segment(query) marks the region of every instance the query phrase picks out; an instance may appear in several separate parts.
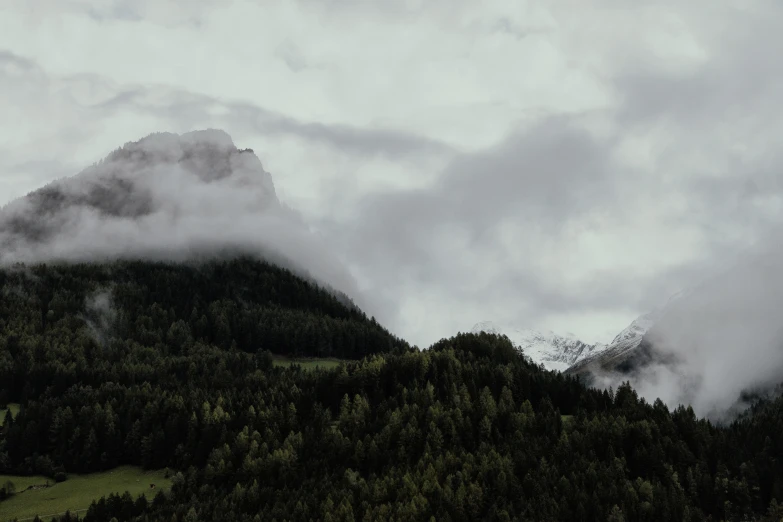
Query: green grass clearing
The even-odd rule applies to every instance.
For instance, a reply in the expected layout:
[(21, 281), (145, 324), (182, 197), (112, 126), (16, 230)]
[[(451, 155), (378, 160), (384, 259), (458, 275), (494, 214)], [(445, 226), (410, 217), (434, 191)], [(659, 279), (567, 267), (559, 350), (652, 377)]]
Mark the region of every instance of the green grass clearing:
[(326, 369), (326, 370), (336, 368), (343, 361), (333, 358), (306, 358), (292, 359), (276, 356), (273, 359), (273, 365), (281, 367), (288, 367), (294, 364), (298, 364), (305, 370)]
[(52, 479), (44, 476), (20, 476), (0, 475), (0, 488), (8, 481), (13, 482), (16, 492), (21, 492), (31, 486), (47, 484), (53, 484), (56, 482)]
[(8, 412), (9, 410), (14, 418), (19, 414), (20, 405), (15, 403), (10, 403), (6, 409), (0, 409), (0, 425), (1, 427), (4, 423), (7, 411)]
[[(16, 485), (16, 494), (4, 501), (0, 502), (0, 522), (4, 522), (17, 518), (21, 520), (34, 517), (62, 513), (69, 510), (74, 511), (87, 509), (92, 501), (113, 493), (123, 493), (127, 491), (135, 498), (144, 493), (150, 501), (159, 490), (167, 491), (171, 485), (171, 479), (164, 478), (164, 471), (145, 471), (139, 468), (130, 466), (122, 466), (109, 471), (84, 475), (69, 475), (66, 481), (59, 483), (45, 477), (25, 477), (0, 475), (0, 485), (9, 480)], [(51, 486), (46, 488), (24, 491), (27, 487), (34, 485), (44, 485), (48, 482)], [(150, 484), (156, 484), (156, 489), (150, 489)]]

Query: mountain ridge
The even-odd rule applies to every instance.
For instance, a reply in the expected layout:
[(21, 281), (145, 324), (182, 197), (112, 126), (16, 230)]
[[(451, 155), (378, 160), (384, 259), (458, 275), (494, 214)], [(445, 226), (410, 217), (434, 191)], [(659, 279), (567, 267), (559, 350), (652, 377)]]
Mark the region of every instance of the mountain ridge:
[(517, 348), (521, 350), (537, 364), (543, 364), (546, 369), (572, 374), (581, 374), (589, 372), (599, 361), (621, 357), (631, 353), (640, 347), (645, 337), (665, 311), (667, 306), (685, 293), (681, 292), (671, 297), (666, 305), (638, 317), (622, 330), (608, 343), (585, 343), (572, 334), (559, 334), (549, 331), (501, 326), (494, 322), (486, 320), (475, 324), (471, 330), (473, 333), (484, 332), (507, 336)]
[(550, 370), (565, 371), (574, 364), (593, 354), (604, 350), (606, 346), (600, 343), (591, 344), (585, 343), (571, 335), (560, 335), (550, 331), (545, 332), (529, 329), (522, 329), (502, 327), (491, 321), (483, 321), (478, 323), (471, 329), (472, 333), (486, 332), (509, 337), (512, 343), (536, 364), (543, 364), (546, 369)]
[(3, 257), (9, 257), (9, 252), (33, 248), (90, 223), (90, 218), (102, 219), (112, 223), (134, 221), (142, 224), (153, 217), (171, 220), (175, 226), (182, 216), (197, 210), (203, 214), (215, 217), (214, 198), (210, 199), (203, 189), (208, 186), (211, 190), (246, 188), (245, 198), (237, 200), (242, 204), (248, 203), (247, 193), (255, 196), (256, 210), (272, 211), (280, 206), (271, 177), (254, 153), (240, 152), (228, 134), (221, 130), (209, 129), (181, 134), (154, 133), (124, 145), (75, 175), (55, 180), (0, 208), (0, 245)]
[(15, 263), (66, 262), (125, 259), (151, 259), (178, 261), (223, 251), (230, 251), (256, 255), (292, 270), (342, 294), (356, 297), (359, 293), (355, 281), (345, 266), (322, 240), (308, 228), (299, 214), (279, 200), (272, 178), (252, 149), (238, 149), (229, 134), (216, 128), (182, 133), (157, 132), (125, 144), (75, 175), (58, 179), (0, 207), (0, 267)]
[(612, 366), (624, 373), (643, 361), (647, 363), (656, 359), (669, 361), (671, 359), (661, 354), (655, 354), (654, 343), (649, 338), (659, 321), (669, 313), (671, 309), (684, 299), (693, 294), (694, 288), (687, 288), (670, 296), (666, 303), (638, 317), (627, 327), (618, 333), (606, 349), (582, 359), (567, 369), (565, 373), (577, 375), (593, 374), (597, 372), (604, 372)]

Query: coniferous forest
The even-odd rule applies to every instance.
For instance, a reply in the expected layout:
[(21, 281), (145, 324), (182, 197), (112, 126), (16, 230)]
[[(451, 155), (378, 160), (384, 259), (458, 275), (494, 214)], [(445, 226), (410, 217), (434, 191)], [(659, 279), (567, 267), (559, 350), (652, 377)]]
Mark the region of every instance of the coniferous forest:
[[(532, 365), (506, 338), (487, 334), (461, 334), (422, 350), (409, 346), (345, 300), (283, 269), (248, 257), (188, 264), (136, 261), (89, 264), (17, 266), (0, 270), (0, 405), (20, 403), (18, 415), (7, 415), (0, 431), (0, 474), (44, 475), (60, 481), (67, 474), (107, 470), (125, 464), (173, 471), (172, 489), (147, 498), (116, 494), (95, 502), (79, 520), (200, 521), (658, 521), (783, 520), (783, 401), (764, 401), (729, 425), (717, 426), (696, 417), (688, 406), (670, 410), (660, 400), (649, 405), (627, 383), (614, 391), (588, 388), (574, 378)], [(278, 356), (342, 359), (337, 368), (312, 370), (293, 364), (285, 368), (272, 363)]]

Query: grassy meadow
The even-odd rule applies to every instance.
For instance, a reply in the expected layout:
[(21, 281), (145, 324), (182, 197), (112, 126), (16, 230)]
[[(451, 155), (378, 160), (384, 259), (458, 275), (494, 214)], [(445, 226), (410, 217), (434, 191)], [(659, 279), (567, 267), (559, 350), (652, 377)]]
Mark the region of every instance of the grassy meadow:
[(280, 357), (274, 357), (273, 362), (274, 366), (288, 367), (294, 364), (300, 365), (304, 370), (327, 369), (331, 369), (337, 367), (342, 361), (338, 359), (330, 358), (302, 358), (292, 359)]
[[(87, 509), (92, 501), (113, 493), (123, 493), (127, 491), (135, 498), (145, 493), (150, 501), (160, 489), (167, 490), (171, 487), (171, 479), (164, 477), (164, 471), (145, 471), (139, 468), (130, 466), (122, 466), (109, 471), (82, 475), (69, 475), (66, 481), (59, 483), (45, 477), (25, 477), (0, 475), (0, 485), (10, 480), (16, 486), (16, 493), (8, 499), (0, 502), (0, 522), (4, 522), (17, 518), (21, 521), (34, 518), (37, 514), (42, 517), (60, 513)], [(24, 491), (31, 486), (46, 485), (48, 483), (49, 487)], [(156, 489), (150, 489), (150, 484), (156, 484)]]

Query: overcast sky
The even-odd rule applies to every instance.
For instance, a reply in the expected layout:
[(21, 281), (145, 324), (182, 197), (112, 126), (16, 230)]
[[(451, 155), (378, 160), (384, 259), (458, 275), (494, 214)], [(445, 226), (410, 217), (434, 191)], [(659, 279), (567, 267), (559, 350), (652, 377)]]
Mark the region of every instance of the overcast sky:
[(601, 1), (335, 0), (3, 0), (0, 7), (0, 205), (56, 178), (76, 173), (124, 143), (157, 131), (183, 132), (210, 127), (227, 130), (238, 147), (252, 147), (273, 177), (280, 200), (297, 209), (348, 265), (374, 314), (397, 333), (422, 347), (486, 319), (509, 325), (574, 333), (586, 341), (608, 341), (631, 320), (730, 262), (734, 256), (779, 225), (782, 199), (783, 73), (783, 4), (779, 0)]

